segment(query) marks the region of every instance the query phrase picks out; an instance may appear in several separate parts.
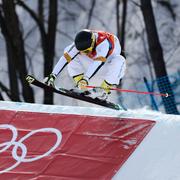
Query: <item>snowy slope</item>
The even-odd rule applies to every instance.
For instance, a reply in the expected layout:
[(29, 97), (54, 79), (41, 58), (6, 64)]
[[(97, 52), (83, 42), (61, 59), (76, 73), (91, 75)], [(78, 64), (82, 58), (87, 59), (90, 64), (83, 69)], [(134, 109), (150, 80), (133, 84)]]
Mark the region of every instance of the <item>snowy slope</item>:
[[(113, 179), (116, 180), (120, 179), (123, 180), (180, 180), (180, 175), (179, 171), (180, 167), (179, 161), (180, 163), (180, 116), (170, 116), (156, 115), (157, 122), (155, 126), (147, 136), (146, 138), (132, 155), (126, 162), (119, 172), (117, 173)], [(144, 116), (150, 118), (150, 116)]]
[(143, 141), (129, 158), (120, 169), (113, 178), (113, 180), (151, 180), (180, 180), (180, 175), (179, 171), (180, 167), (180, 129), (180, 116), (174, 115), (167, 115), (151, 111), (148, 111), (144, 109), (124, 111), (116, 111), (108, 109), (102, 108), (75, 107), (69, 106), (53, 106), (37, 104), (20, 103), (12, 102), (0, 102), (0, 110), (15, 110), (20, 111), (41, 112), (70, 114), (91, 115), (105, 116), (110, 117), (133, 118), (153, 120), (157, 122), (150, 132)]

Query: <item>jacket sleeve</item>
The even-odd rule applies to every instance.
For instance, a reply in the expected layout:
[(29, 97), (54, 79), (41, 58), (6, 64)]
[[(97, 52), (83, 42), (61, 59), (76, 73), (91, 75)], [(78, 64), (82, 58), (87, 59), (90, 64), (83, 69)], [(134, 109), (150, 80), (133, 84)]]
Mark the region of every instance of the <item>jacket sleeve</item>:
[(99, 59), (97, 58), (102, 57), (106, 58), (108, 54), (110, 47), (110, 45), (107, 39), (104, 40), (104, 41), (99, 44), (96, 48), (97, 56), (96, 54), (95, 60), (96, 58)]
[(72, 44), (66, 47), (64, 51), (64, 54), (59, 60), (55, 66), (52, 72), (53, 74), (57, 76), (64, 68), (69, 62), (79, 54), (79, 52), (75, 47), (73, 42)]

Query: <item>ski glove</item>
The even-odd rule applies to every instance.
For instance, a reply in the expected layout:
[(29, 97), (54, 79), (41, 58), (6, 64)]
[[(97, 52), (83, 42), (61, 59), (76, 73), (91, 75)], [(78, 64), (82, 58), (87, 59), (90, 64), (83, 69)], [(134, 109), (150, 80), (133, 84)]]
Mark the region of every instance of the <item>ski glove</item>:
[(112, 93), (110, 92), (112, 91), (110, 91), (113, 86), (113, 85), (108, 83), (108, 82), (104, 80), (101, 85), (101, 88), (108, 94)]
[(80, 80), (82, 80), (84, 75), (82, 74), (80, 74), (75, 76), (74, 75), (73, 79), (76, 85), (77, 85)]
[(86, 79), (82, 79), (77, 83), (77, 87), (81, 90), (84, 90), (88, 88), (86, 86), (88, 85), (88, 81)]
[(44, 82), (46, 84), (49, 86), (55, 87), (54, 80), (55, 82), (56, 77), (57, 76), (51, 73), (48, 77), (45, 77)]
[(76, 88), (77, 87), (81, 90), (85, 90), (87, 85), (88, 85), (88, 78), (85, 78), (83, 74), (79, 74), (81, 75), (74, 76), (73, 78), (76, 84)]

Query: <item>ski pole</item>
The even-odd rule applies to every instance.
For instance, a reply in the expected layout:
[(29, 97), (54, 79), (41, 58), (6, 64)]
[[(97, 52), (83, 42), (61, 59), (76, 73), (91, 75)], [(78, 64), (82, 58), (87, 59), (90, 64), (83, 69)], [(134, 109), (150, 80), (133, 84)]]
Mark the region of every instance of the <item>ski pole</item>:
[[(159, 96), (169, 97), (170, 95), (167, 93), (161, 93), (151, 92), (147, 92), (132, 90), (125, 89), (115, 88), (110, 88), (110, 90), (113, 90), (121, 92), (138, 93), (136, 94), (149, 94)], [(91, 86), (89, 85), (85, 87), (90, 88), (101, 88), (103, 87), (95, 86)]]

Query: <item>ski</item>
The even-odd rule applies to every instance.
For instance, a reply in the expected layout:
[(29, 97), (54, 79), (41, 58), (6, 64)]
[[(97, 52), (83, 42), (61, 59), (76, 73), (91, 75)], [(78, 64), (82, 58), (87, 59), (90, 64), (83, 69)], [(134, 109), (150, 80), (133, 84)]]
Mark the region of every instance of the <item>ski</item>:
[(116, 110), (126, 110), (123, 107), (118, 104), (113, 103), (105, 100), (100, 100), (102, 99), (88, 97), (86, 93), (82, 93), (71, 91), (73, 90), (69, 90), (62, 88), (55, 88), (51, 86), (49, 86), (42, 82), (38, 80), (34, 77), (32, 75), (28, 75), (26, 76), (26, 80), (31, 86), (31, 84), (46, 90), (59, 94), (69, 97), (74, 98), (79, 100), (84, 101), (98, 105), (109, 108)]

